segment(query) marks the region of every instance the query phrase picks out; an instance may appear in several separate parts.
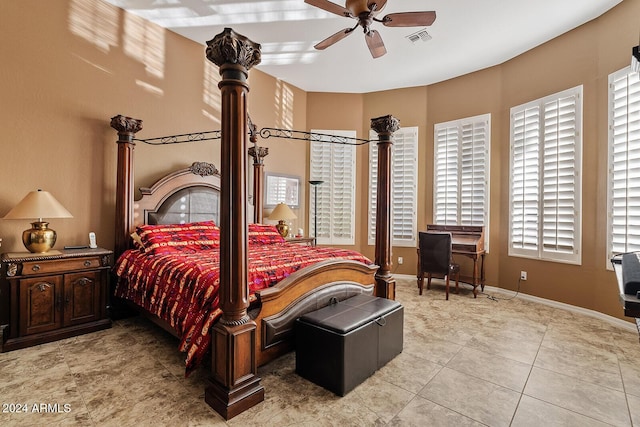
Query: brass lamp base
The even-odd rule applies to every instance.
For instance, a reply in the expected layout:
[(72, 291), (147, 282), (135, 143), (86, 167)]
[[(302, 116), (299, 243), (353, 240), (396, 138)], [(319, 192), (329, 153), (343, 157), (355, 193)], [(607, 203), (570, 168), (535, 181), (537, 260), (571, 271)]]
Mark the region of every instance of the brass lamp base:
[(32, 228), (24, 231), (22, 237), (23, 245), (32, 253), (44, 253), (50, 250), (55, 244), (57, 236), (55, 231), (48, 228), (48, 222), (37, 221), (32, 223)]
[(284, 222), (284, 220), (279, 220), (278, 224), (275, 225), (275, 226), (279, 233), (283, 238), (286, 238), (289, 233), (289, 225)]

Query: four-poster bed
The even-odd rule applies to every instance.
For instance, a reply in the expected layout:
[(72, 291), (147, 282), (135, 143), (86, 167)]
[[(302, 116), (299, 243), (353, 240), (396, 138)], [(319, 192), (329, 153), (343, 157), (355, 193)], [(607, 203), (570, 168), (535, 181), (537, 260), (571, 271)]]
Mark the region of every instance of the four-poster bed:
[[(294, 270), (283, 280), (273, 286), (250, 293), (248, 284), (251, 278), (249, 258), (251, 233), (247, 223), (246, 189), (247, 129), (255, 143), (255, 126), (248, 121), (246, 102), (248, 70), (260, 60), (260, 46), (228, 29), (208, 42), (207, 58), (219, 66), (222, 79), (219, 85), (222, 94), (221, 123), (221, 175), (217, 175), (210, 164), (198, 164), (164, 178), (149, 189), (141, 190), (143, 198), (134, 202), (134, 157), (135, 133), (142, 129), (142, 121), (123, 116), (113, 117), (111, 124), (118, 132), (118, 157), (116, 213), (115, 252), (116, 258), (132, 247), (131, 235), (139, 226), (164, 216), (172, 218), (164, 204), (195, 187), (201, 187), (218, 196), (219, 216), (216, 220), (219, 245), (218, 319), (211, 329), (211, 381), (205, 392), (205, 400), (227, 420), (263, 400), (264, 390), (257, 375), (257, 367), (292, 349), (291, 324), (299, 315), (327, 304), (332, 298), (343, 299), (362, 292), (393, 299), (395, 295), (395, 282), (391, 274), (390, 231), (390, 194), (391, 136), (399, 126), (397, 119), (388, 116), (372, 119), (372, 127), (378, 134), (379, 171), (375, 260), (373, 264), (358, 260), (330, 259)], [(262, 174), (262, 160), (267, 154), (266, 149), (254, 146), (251, 154), (254, 158), (254, 222), (259, 223), (262, 218), (261, 182)], [(175, 325), (168, 325), (165, 318), (164, 325), (175, 331)]]

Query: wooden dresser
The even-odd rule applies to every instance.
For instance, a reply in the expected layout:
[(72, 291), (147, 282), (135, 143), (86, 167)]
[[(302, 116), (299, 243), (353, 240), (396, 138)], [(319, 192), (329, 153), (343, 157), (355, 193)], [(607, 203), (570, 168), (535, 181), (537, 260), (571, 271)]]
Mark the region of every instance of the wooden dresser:
[(9, 351), (111, 327), (111, 321), (108, 317), (107, 311), (109, 271), (113, 261), (113, 252), (102, 248), (94, 249), (76, 249), (55, 251), (51, 254), (7, 253), (0, 255), (0, 352)]

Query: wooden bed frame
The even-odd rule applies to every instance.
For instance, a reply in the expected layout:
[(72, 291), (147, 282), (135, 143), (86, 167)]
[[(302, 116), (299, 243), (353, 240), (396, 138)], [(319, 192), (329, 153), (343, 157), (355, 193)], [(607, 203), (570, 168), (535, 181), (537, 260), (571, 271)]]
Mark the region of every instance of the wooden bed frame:
[[(142, 121), (120, 115), (111, 118), (111, 126), (118, 131), (118, 159), (116, 192), (115, 243), (114, 251), (116, 258), (131, 246), (131, 235), (137, 225), (145, 223), (150, 212), (157, 212), (164, 201), (178, 190), (196, 185), (218, 189), (220, 193), (220, 277), (220, 305), (223, 315), (211, 330), (211, 380), (205, 391), (205, 401), (225, 418), (229, 419), (263, 400), (264, 390), (257, 375), (257, 367), (292, 349), (291, 331), (293, 322), (300, 314), (326, 305), (331, 297), (343, 299), (360, 291), (391, 299), (395, 299), (395, 281), (391, 274), (391, 225), (390, 180), (392, 135), (399, 127), (399, 121), (390, 115), (372, 119), (371, 126), (378, 134), (378, 187), (375, 265), (369, 266), (353, 261), (327, 261), (302, 269), (276, 285), (257, 294), (257, 302), (250, 307), (247, 282), (247, 222), (246, 190), (247, 130), (253, 128), (247, 119), (246, 99), (248, 70), (260, 60), (260, 46), (227, 28), (208, 43), (207, 58), (219, 66), (221, 77), (221, 170), (232, 172), (219, 175), (212, 165), (200, 163), (165, 177), (148, 189), (140, 189), (144, 197), (134, 202), (134, 140), (136, 132), (142, 129)], [(261, 178), (262, 159), (267, 152), (254, 152), (254, 177), (259, 180), (254, 183), (254, 220), (259, 223), (262, 217)]]

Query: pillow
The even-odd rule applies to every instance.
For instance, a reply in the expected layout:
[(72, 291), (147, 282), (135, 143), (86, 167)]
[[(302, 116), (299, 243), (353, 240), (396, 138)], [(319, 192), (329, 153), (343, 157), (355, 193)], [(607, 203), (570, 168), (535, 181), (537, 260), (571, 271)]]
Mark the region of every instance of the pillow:
[(134, 233), (129, 234), (133, 241), (133, 246), (137, 249), (144, 249), (144, 245), (137, 232), (132, 232)]
[(136, 230), (145, 253), (156, 254), (179, 251), (189, 253), (193, 253), (199, 250), (206, 250), (215, 248), (219, 246), (220, 236), (220, 231), (218, 226), (212, 221), (198, 222), (183, 224), (145, 225), (138, 226)]
[(253, 223), (248, 225), (248, 240), (249, 244), (263, 244), (284, 243), (285, 240), (280, 234), (274, 225), (270, 225), (258, 224)]

